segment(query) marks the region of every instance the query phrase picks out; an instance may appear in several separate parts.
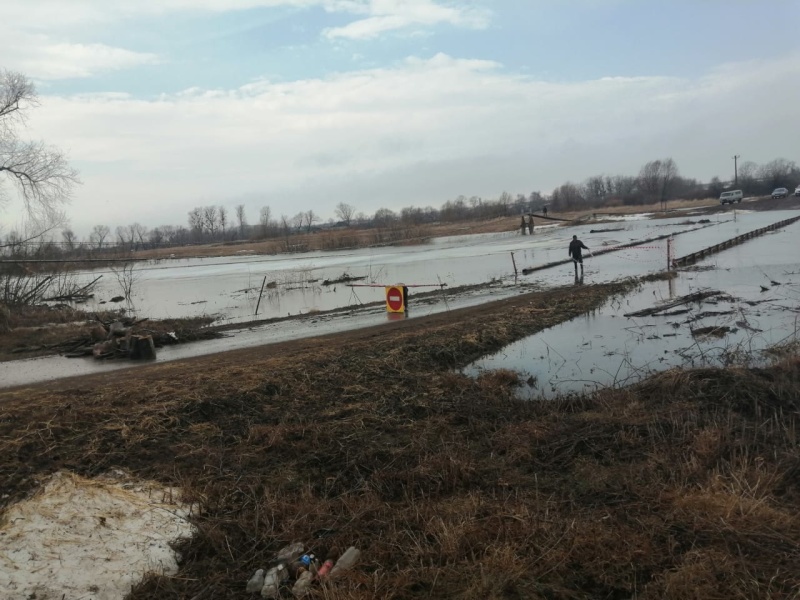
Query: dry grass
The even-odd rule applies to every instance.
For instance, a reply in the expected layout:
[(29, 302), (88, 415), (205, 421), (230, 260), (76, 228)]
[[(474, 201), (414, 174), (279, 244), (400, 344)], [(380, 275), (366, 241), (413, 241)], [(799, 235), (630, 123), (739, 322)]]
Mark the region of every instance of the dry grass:
[[(304, 539), (320, 554), (354, 544), (363, 549), (363, 563), (334, 587), (317, 589), (312, 597), (333, 599), (412, 598), (796, 598), (800, 590), (800, 449), (800, 359), (790, 358), (769, 369), (670, 371), (629, 390), (606, 391), (589, 398), (543, 403), (520, 402), (513, 397), (514, 374), (503, 373), (474, 380), (455, 372), (481, 354), (590, 308), (624, 287), (589, 286), (532, 295), (513, 303), (499, 303), (475, 323), (456, 318), (420, 328), (385, 328), (379, 333), (334, 344), (296, 345), (277, 353), (152, 366), (118, 385), (83, 387), (80, 382), (55, 390), (29, 390), (0, 394), (4, 410), (0, 425), (0, 477), (9, 503), (31, 489), (37, 476), (64, 468), (92, 477), (113, 467), (126, 467), (142, 477), (178, 484), (205, 508), (195, 519), (199, 534), (181, 545), (182, 569), (177, 577), (151, 577), (136, 588), (130, 598), (242, 598), (246, 579), (285, 542)], [(315, 538), (313, 532), (329, 529), (331, 535)]]

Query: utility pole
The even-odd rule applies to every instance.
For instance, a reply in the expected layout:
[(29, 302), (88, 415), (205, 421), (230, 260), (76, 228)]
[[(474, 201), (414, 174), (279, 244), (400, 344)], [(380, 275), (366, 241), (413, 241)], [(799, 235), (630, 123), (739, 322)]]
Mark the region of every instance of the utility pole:
[(735, 167), (735, 180), (734, 187), (738, 187), (738, 158), (740, 158), (740, 155), (736, 155), (732, 158), (734, 159)]

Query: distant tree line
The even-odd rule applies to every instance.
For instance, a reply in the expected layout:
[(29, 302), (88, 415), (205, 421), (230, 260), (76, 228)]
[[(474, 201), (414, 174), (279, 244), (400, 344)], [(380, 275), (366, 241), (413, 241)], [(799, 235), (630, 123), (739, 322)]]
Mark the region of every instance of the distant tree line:
[(650, 204), (657, 202), (664, 204), (671, 200), (682, 199), (700, 199), (710, 197), (716, 198), (725, 190), (740, 189), (747, 195), (767, 195), (777, 187), (793, 187), (800, 184), (800, 169), (795, 162), (784, 159), (777, 159), (760, 166), (752, 161), (743, 163), (738, 170), (738, 177), (723, 182), (717, 175), (708, 183), (702, 183), (694, 179), (681, 177), (677, 166), (672, 158), (647, 162), (640, 170), (638, 176), (600, 175), (590, 177), (580, 183), (567, 182), (555, 189), (547, 200), (552, 210), (560, 211), (609, 206)]
[(394, 240), (403, 238), (396, 233), (402, 230), (427, 224), (493, 219), (540, 211), (545, 205), (554, 213), (612, 206), (660, 203), (665, 207), (670, 200), (716, 197), (727, 189), (742, 189), (746, 195), (767, 195), (776, 187), (792, 188), (800, 183), (800, 170), (795, 162), (779, 158), (762, 165), (751, 162), (743, 162), (738, 169), (738, 182), (732, 178), (724, 182), (718, 176), (705, 183), (681, 176), (677, 165), (672, 157), (646, 162), (636, 175), (598, 175), (587, 178), (582, 183), (564, 182), (548, 195), (535, 191), (528, 194), (512, 194), (504, 192), (494, 199), (462, 195), (447, 201), (438, 208), (409, 206), (396, 211), (382, 207), (370, 216), (358, 211), (353, 205), (341, 201), (334, 209), (336, 217), (325, 223), (313, 209), (275, 218), (269, 205), (261, 207), (257, 223), (249, 224), (244, 204), (237, 205), (232, 213), (224, 205), (211, 205), (194, 208), (188, 212), (186, 225), (164, 225), (150, 229), (138, 223), (116, 227), (113, 234), (107, 225), (96, 225), (82, 243), (70, 228), (61, 229), (61, 240), (50, 239), (30, 241), (24, 232), (11, 231), (0, 243), (0, 253), (13, 256), (25, 255), (38, 257), (113, 250), (127, 252), (143, 249), (209, 243), (233, 243), (252, 240), (281, 240), (287, 250), (303, 247), (293, 242), (293, 236), (331, 230), (352, 228), (378, 230), (378, 239)]

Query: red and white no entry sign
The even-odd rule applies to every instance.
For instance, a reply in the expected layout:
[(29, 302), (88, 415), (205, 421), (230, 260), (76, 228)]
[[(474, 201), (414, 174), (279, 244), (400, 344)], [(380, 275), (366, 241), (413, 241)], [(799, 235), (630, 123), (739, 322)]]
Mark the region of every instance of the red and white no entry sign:
[(404, 291), (402, 286), (385, 286), (387, 312), (394, 313), (398, 313), (405, 312)]

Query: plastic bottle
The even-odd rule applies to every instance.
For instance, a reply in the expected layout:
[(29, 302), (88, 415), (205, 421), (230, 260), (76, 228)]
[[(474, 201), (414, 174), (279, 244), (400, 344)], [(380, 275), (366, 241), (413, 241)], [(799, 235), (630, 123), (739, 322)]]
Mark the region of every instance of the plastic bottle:
[(276, 556), (276, 559), (281, 560), (285, 560), (291, 562), (299, 556), (302, 555), (305, 548), (304, 544), (300, 542), (295, 542), (286, 546), (279, 551)]
[(259, 592), (263, 588), (264, 580), (264, 569), (258, 569), (253, 576), (249, 579), (247, 583), (246, 590), (248, 593)]
[(349, 569), (358, 562), (361, 552), (356, 548), (351, 545), (338, 560), (333, 567), (330, 572), (331, 577), (335, 576)]
[(307, 568), (310, 571), (315, 570), (318, 565), (318, 561), (316, 557), (313, 553), (308, 553), (301, 556), (299, 560), (303, 567)]
[(288, 572), (284, 564), (279, 564), (279, 565), (268, 570), (264, 579), (264, 584), (261, 590), (261, 596), (265, 598), (277, 598), (279, 595), (279, 588), (282, 582), (286, 581), (289, 576)]
[(333, 559), (329, 557), (324, 562), (320, 567), (317, 574), (318, 577), (321, 578), (328, 576), (335, 563)]
[(299, 557), (295, 560), (287, 564), (287, 567), (289, 571), (290, 577), (295, 578), (299, 577), (301, 569), (309, 570), (315, 575), (319, 564), (318, 560), (314, 554), (309, 552)]
[(307, 570), (301, 568), (298, 572), (299, 574), (297, 579), (292, 589), (292, 594), (296, 597), (302, 597), (307, 594), (312, 583), (314, 577), (311, 571)]

